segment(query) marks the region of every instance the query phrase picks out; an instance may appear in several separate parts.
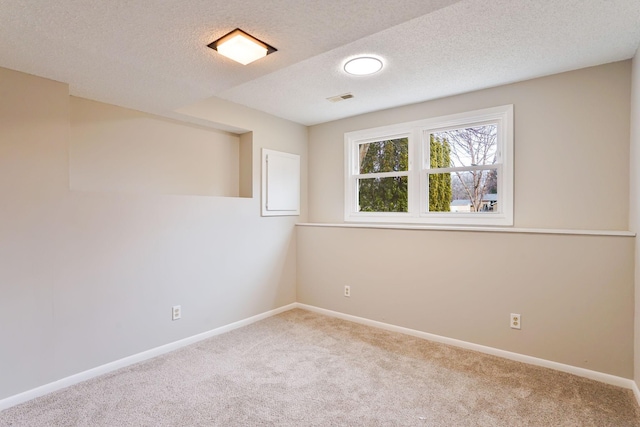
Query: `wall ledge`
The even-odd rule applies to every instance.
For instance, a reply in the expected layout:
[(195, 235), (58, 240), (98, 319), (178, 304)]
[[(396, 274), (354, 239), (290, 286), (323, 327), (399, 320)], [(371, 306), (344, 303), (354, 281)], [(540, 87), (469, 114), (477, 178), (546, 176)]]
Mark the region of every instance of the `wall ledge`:
[(561, 235), (607, 236), (620, 237), (636, 237), (636, 232), (618, 230), (592, 230), (558, 229), (528, 228), (498, 227), (476, 227), (454, 226), (439, 226), (404, 224), (373, 224), (351, 223), (298, 223), (296, 225), (302, 227), (354, 228), (377, 229), (411, 230), (434, 231), (482, 232), (499, 233), (534, 234)]

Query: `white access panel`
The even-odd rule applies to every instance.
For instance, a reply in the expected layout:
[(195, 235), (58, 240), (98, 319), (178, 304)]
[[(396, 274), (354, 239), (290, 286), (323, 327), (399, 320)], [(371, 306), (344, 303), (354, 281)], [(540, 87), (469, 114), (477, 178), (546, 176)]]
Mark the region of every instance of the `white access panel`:
[(300, 214), (300, 156), (295, 154), (286, 153), (267, 149), (262, 149), (262, 216), (282, 216), (289, 215), (294, 216)]

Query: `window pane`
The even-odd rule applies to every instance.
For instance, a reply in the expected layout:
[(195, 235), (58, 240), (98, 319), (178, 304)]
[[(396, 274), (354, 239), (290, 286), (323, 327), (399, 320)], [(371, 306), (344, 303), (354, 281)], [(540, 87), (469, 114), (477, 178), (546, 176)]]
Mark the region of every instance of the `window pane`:
[(386, 140), (363, 144), (359, 144), (359, 174), (377, 173), (399, 171), (408, 171), (408, 138), (400, 138), (396, 139)]
[(496, 163), (497, 157), (497, 126), (494, 124), (483, 125), (440, 132), (431, 133), (430, 138), (430, 156), (429, 163), (431, 168), (454, 167), (461, 167), (481, 165), (491, 165)]
[(400, 177), (390, 177), (382, 178), (362, 179), (358, 180), (359, 198), (359, 212), (408, 212), (408, 176), (402, 176)]
[(465, 171), (435, 174), (429, 174), (429, 212), (498, 212), (497, 175), (497, 169), (487, 169), (485, 170)]

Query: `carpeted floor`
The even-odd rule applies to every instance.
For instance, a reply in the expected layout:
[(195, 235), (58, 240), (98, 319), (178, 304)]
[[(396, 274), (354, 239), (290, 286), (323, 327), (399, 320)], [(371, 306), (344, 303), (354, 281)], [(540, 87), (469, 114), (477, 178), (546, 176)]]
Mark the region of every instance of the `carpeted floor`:
[(162, 356), (77, 385), (0, 412), (0, 426), (400, 426), (640, 426), (640, 413), (631, 391), (558, 372), (364, 326), (296, 309)]

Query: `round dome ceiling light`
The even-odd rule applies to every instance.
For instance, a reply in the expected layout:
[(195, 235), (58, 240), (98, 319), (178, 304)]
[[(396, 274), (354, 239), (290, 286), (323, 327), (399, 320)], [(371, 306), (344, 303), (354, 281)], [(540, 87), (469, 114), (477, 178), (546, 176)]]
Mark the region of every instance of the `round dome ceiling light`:
[(349, 74), (356, 75), (366, 75), (373, 74), (381, 70), (383, 66), (382, 60), (374, 57), (363, 56), (352, 59), (346, 62), (344, 66), (344, 70)]

